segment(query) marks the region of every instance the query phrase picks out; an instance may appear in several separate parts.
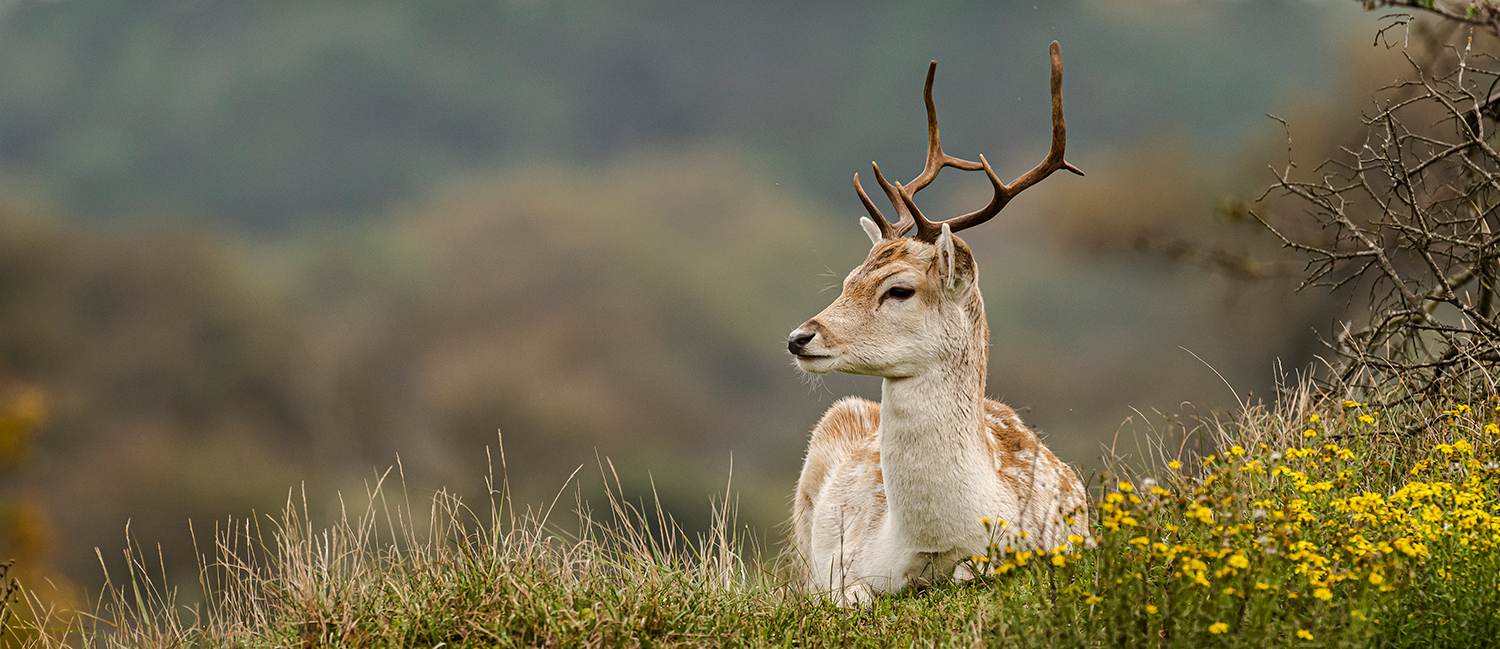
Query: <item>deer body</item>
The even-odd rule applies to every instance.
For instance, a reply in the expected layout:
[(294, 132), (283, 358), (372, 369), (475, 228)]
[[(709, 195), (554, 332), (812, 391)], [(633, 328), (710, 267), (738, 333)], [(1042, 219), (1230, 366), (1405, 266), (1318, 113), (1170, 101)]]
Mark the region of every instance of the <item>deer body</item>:
[[(894, 225), (884, 219), (855, 182), (860, 197), (874, 219), (860, 219), (874, 244), (865, 261), (846, 278), (839, 298), (792, 333), (787, 344), (801, 370), (818, 374), (835, 371), (884, 377), (880, 404), (850, 397), (835, 403), (814, 428), (793, 505), (794, 541), (806, 565), (806, 587), (845, 605), (865, 601), (873, 595), (952, 578), (966, 579), (965, 558), (987, 555), (991, 543), (1046, 551), (1068, 544), (1069, 534), (1083, 534), (1085, 491), (1075, 472), (1057, 459), (1008, 407), (984, 397), (989, 332), (972, 252), (952, 231), (988, 220), (1016, 193), (1058, 168), (1076, 169), (1061, 160), (1060, 54), (1053, 43), (1054, 147), (1046, 162), (1008, 187), (998, 181), (986, 161), (974, 163), (946, 156), (941, 150), (931, 98), (932, 70), (928, 75), (929, 147), (927, 171), (907, 185), (886, 182), (876, 166), (876, 176), (902, 218)], [(986, 171), (996, 188), (996, 199), (981, 211), (937, 224), (927, 221), (912, 202), (912, 194), (929, 184), (943, 165)], [(902, 236), (915, 225), (917, 236)]]

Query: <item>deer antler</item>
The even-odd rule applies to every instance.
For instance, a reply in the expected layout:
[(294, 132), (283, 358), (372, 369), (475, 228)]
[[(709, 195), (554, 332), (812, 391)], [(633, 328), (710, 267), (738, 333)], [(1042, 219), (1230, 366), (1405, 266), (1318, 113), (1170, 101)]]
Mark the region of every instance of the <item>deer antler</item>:
[[(895, 225), (886, 220), (865, 193), (856, 174), (854, 178), (857, 193), (866, 209), (881, 231), (883, 238), (898, 238), (905, 235), (914, 225), (917, 229), (916, 239), (933, 242), (940, 233), (942, 224), (947, 223), (953, 232), (979, 225), (999, 213), (1013, 197), (1061, 168), (1082, 176), (1083, 172), (1064, 159), (1066, 135), (1061, 93), (1062, 64), (1059, 44), (1054, 40), (1049, 47), (1051, 63), (1052, 143), (1048, 154), (1041, 163), (1008, 185), (1000, 181), (982, 154), (978, 163), (947, 155), (942, 150), (932, 89), (936, 66), (935, 61), (930, 64), (924, 87), (924, 96), (927, 112), (929, 141), (925, 167), (921, 174), (905, 185), (887, 182), (876, 165), (872, 163), (878, 181), (901, 218)], [(996, 192), (989, 204), (979, 210), (944, 221), (930, 222), (913, 203), (913, 196), (932, 182), (944, 166), (970, 171), (984, 170)]]

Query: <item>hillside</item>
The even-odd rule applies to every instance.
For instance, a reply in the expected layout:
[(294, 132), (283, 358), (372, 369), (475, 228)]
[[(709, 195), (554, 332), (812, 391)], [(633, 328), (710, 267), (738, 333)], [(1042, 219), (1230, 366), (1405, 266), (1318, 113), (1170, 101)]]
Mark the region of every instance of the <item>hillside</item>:
[[(488, 499), (466, 503), (443, 491), (414, 510), (397, 482), (374, 484), (369, 501), (325, 526), (294, 500), (270, 529), (231, 521), (216, 530), (213, 557), (202, 572), (208, 601), (185, 616), (172, 593), (153, 583), (153, 556), (135, 547), (131, 571), (119, 574), (99, 620), (53, 615), (39, 646), (101, 639), (141, 646), (883, 646), (902, 645), (1029, 647), (1483, 646), (1500, 633), (1500, 463), (1500, 397), (1461, 390), (1444, 399), (1440, 418), (1427, 410), (1317, 398), (1303, 389), (1271, 407), (1254, 406), (1231, 421), (1202, 422), (1181, 437), (1144, 436), (1154, 461), (1146, 470), (1101, 476), (1088, 536), (1048, 553), (1011, 548), (1002, 522), (993, 522), (997, 544), (973, 565), (993, 574), (968, 585), (945, 585), (846, 611), (794, 588), (795, 561), (759, 552), (738, 530), (731, 503), (718, 502), (711, 533), (688, 540), (651, 510), (614, 499), (611, 510), (579, 514), (582, 533), (561, 539), (547, 532), (552, 518), (574, 517), (574, 512), (514, 510), (501, 475)], [(1375, 442), (1392, 430), (1409, 432), (1399, 443)]]

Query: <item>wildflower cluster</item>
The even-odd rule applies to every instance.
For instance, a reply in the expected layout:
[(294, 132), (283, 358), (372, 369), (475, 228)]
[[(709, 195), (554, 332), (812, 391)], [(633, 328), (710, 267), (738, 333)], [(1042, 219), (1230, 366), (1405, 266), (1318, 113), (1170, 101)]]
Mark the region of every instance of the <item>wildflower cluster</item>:
[[(1432, 445), (1393, 482), (1389, 455), (1379, 455), (1371, 438), (1389, 416), (1364, 403), (1345, 401), (1332, 412), (1310, 415), (1285, 445), (1231, 446), (1198, 461), (1171, 461), (1168, 473), (1138, 480), (1102, 478), (1103, 497), (1095, 503), (1093, 534), (1050, 552), (1058, 569), (1086, 563), (1088, 570), (1047, 571), (1036, 583), (1052, 590), (1054, 601), (1072, 596), (1117, 631), (1123, 644), (1164, 637), (1229, 637), (1249, 630), (1279, 643), (1359, 641), (1418, 624), (1441, 625), (1470, 609), (1496, 611), (1500, 601), (1500, 477), (1500, 424), (1492, 421), (1500, 412), (1457, 405), (1434, 417), (1448, 441)], [(996, 548), (989, 558), (999, 575), (1022, 569), (1040, 557)]]
[[(1017, 531), (1010, 529), (1008, 522), (997, 518), (983, 518), (979, 520), (984, 526), (991, 540), (986, 555), (970, 557), (969, 568), (974, 576), (990, 576), (1003, 575), (1039, 562), (1054, 568), (1065, 568), (1082, 557), (1081, 550), (1094, 547), (1094, 539), (1071, 535), (1067, 539), (1067, 543), (1049, 549), (1036, 547), (1027, 531)], [(1069, 512), (1068, 517), (1070, 523), (1075, 512)]]

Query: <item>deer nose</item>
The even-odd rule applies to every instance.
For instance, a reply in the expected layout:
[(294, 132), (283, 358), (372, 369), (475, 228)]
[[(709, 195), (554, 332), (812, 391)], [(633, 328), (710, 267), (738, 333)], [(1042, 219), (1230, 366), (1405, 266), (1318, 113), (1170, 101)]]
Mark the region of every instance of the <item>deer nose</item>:
[(805, 332), (800, 329), (791, 333), (788, 338), (788, 348), (789, 352), (795, 355), (801, 355), (805, 350), (806, 345), (812, 341), (816, 336), (816, 332)]

